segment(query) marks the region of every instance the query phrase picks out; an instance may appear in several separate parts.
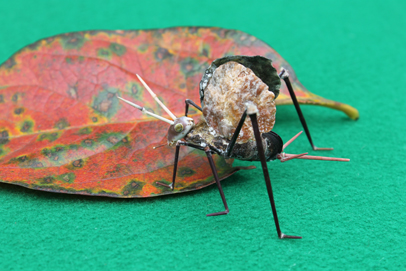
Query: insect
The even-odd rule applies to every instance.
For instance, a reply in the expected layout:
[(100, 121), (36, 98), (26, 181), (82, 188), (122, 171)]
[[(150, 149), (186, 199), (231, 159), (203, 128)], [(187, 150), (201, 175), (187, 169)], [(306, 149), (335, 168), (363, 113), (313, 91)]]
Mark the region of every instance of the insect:
[[(198, 106), (195, 102), (188, 99), (185, 100), (185, 115), (180, 117), (175, 116), (159, 99), (142, 79), (137, 75), (140, 81), (160, 106), (171, 116), (172, 120), (167, 119), (155, 114), (140, 106), (122, 98), (118, 98), (140, 110), (144, 113), (170, 124), (167, 137), (167, 145), (176, 147), (172, 183), (157, 182), (160, 185), (165, 186), (173, 190), (176, 185), (176, 177), (180, 150), (181, 146), (188, 146), (205, 152), (220, 194), (225, 210), (207, 215), (212, 216), (229, 214), (229, 209), (217, 172), (212, 155), (219, 155), (225, 158), (233, 158), (250, 161), (260, 161), (262, 168), (278, 237), (281, 238), (300, 239), (300, 236), (285, 235), (280, 228), (268, 169), (267, 162), (278, 159), (283, 162), (296, 158), (337, 161), (349, 161), (349, 159), (314, 156), (310, 156), (306, 153), (298, 154), (285, 154), (283, 150), (299, 136), (301, 132), (296, 135), (284, 144), (280, 136), (272, 131), (275, 119), (275, 105), (274, 100), (278, 96), (281, 83), (281, 79), (285, 82), (300, 119), (302, 125), (313, 150), (329, 150), (333, 148), (319, 148), (314, 145), (306, 122), (290, 82), (288, 71), (282, 68), (279, 74), (273, 66), (271, 60), (261, 56), (229, 56), (215, 60), (205, 72), (200, 83), (200, 98), (202, 107)], [(189, 105), (204, 113), (204, 120), (195, 124), (193, 119), (188, 117)]]

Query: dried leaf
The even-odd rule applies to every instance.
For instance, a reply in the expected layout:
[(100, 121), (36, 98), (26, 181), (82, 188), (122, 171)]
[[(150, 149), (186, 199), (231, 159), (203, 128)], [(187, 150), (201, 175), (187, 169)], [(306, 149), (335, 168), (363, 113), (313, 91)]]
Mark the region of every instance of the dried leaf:
[[(142, 31), (94, 31), (70, 33), (41, 40), (24, 48), (0, 66), (0, 181), (19, 185), (34, 189), (56, 192), (118, 197), (144, 197), (195, 190), (214, 183), (210, 168), (204, 153), (182, 147), (176, 188), (173, 192), (155, 182), (167, 182), (171, 181), (174, 155), (174, 149), (166, 146), (154, 151), (151, 147), (166, 143), (167, 124), (147, 117), (137, 110), (118, 102), (116, 94), (145, 106), (155, 113), (168, 117), (165, 113), (142, 87), (135, 75), (139, 73), (176, 116), (184, 115), (184, 102), (186, 98), (199, 102), (198, 86), (202, 73), (214, 59), (227, 55), (261, 55), (273, 59), (277, 69), (282, 65), (290, 70), (297, 92), (299, 102), (322, 105), (342, 110), (352, 118), (356, 117), (356, 110), (348, 106), (327, 100), (310, 93), (298, 82), (290, 66), (270, 47), (254, 37), (239, 31), (211, 28), (186, 27)], [(221, 179), (229, 176), (238, 169), (222, 158), (214, 156)], [(287, 90), (283, 87), (276, 104), (291, 103)], [(194, 117), (199, 117), (196, 111)]]

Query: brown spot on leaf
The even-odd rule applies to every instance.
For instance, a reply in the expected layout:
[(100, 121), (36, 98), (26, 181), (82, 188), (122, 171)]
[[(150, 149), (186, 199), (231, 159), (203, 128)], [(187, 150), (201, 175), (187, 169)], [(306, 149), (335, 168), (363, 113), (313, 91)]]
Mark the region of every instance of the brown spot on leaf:
[(7, 60), (4, 64), (7, 69), (10, 69), (16, 65), (16, 63), (14, 57), (11, 57), (11, 58)]
[(43, 180), (43, 182), (48, 184), (51, 183), (52, 183), (53, 179), (52, 177), (45, 177)]
[(119, 141), (117, 137), (115, 136), (111, 136), (107, 138), (107, 141), (114, 145)]
[(98, 118), (96, 117), (92, 117), (92, 121), (95, 122), (99, 121), (98, 120)]
[(80, 159), (73, 161), (72, 164), (74, 167), (82, 167), (83, 165), (83, 160), (81, 159)]
[(0, 132), (0, 145), (3, 145), (9, 142), (9, 135), (8, 131), (4, 130), (5, 131)]
[(23, 108), (19, 107), (21, 108), (16, 108), (14, 111), (14, 113), (18, 115), (22, 113), (23, 111), (24, 113), (24, 108)]
[(108, 111), (112, 104), (112, 101), (110, 100), (105, 100), (101, 102), (97, 107), (98, 110), (102, 112), (108, 112)]
[(195, 171), (190, 168), (186, 167), (183, 167), (179, 168), (179, 171), (178, 176), (183, 177), (191, 176), (195, 174)]
[(74, 87), (70, 87), (68, 91), (67, 90), (68, 95), (74, 99), (78, 99), (77, 87), (75, 85)]
[(84, 144), (88, 146), (92, 146), (93, 144), (93, 140), (91, 139), (85, 139), (84, 142)]
[(55, 125), (56, 128), (61, 130), (69, 126), (70, 126), (70, 125), (66, 119), (63, 118), (59, 120)]
[(168, 58), (172, 57), (171, 56), (171, 54), (167, 49), (160, 47), (162, 48), (158, 48), (158, 49), (155, 53), (155, 57), (157, 61), (162, 60)]
[(138, 90), (136, 86), (134, 84), (131, 88), (132, 94), (137, 94)]
[(207, 49), (205, 47), (202, 51), (202, 55), (208, 57), (209, 53)]
[(56, 155), (53, 159), (54, 161), (58, 161), (59, 160), (59, 156)]
[(27, 160), (27, 157), (26, 156), (22, 156), (17, 159), (21, 162), (23, 162)]
[(18, 100), (18, 93), (16, 93), (12, 96), (11, 100), (14, 102), (17, 102)]
[(22, 132), (28, 132), (32, 126), (32, 123), (31, 123), (27, 121), (26, 120), (23, 124), (23, 125), (20, 130)]

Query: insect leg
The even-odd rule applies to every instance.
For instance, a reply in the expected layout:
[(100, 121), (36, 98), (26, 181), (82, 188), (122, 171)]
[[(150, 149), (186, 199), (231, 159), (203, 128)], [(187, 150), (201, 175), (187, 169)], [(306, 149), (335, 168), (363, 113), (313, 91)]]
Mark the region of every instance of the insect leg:
[(200, 107), (192, 101), (188, 99), (185, 100), (186, 107), (185, 112), (185, 116), (187, 116), (188, 115), (189, 105), (191, 105), (198, 109), (198, 110), (202, 112), (202, 108)]
[(204, 148), (198, 145), (196, 145), (183, 141), (178, 141), (176, 145), (175, 157), (174, 166), (172, 183), (169, 185), (161, 182), (157, 182), (158, 185), (164, 186), (169, 188), (172, 190), (174, 190), (175, 182), (176, 178), (177, 168), (179, 157), (180, 147), (181, 145), (186, 146), (187, 146), (200, 150), (205, 150)]
[(179, 141), (176, 145), (175, 158), (174, 164), (173, 175), (172, 183), (169, 185), (166, 184), (161, 182), (157, 182), (157, 184), (170, 188), (173, 192), (174, 189), (176, 177), (178, 161), (180, 148), (181, 145)]
[(245, 110), (239, 122), (231, 140), (227, 148), (225, 156), (228, 157), (230, 157), (232, 151), (236, 141), (239, 135), (241, 129), (245, 121), (247, 114), (247, 110)]
[(221, 212), (214, 213), (210, 214), (207, 214), (207, 216), (211, 216), (224, 215), (229, 213), (229, 210), (222, 188), (217, 172), (212, 156), (211, 151), (209, 147), (206, 147), (205, 150), (208, 160), (210, 165), (217, 185), (225, 208), (225, 211)]
[(289, 92), (294, 105), (297, 112), (302, 125), (304, 129), (310, 144), (311, 144), (313, 150), (333, 150), (333, 148), (319, 148), (315, 146), (314, 146), (309, 130), (302, 112), (293, 89), (290, 81), (288, 71), (283, 68), (282, 67), (280, 74), (279, 72), (279, 77), (284, 80)]
[(175, 157), (173, 173), (173, 177), (172, 182), (170, 186), (171, 189), (174, 190), (175, 183), (177, 170), (178, 160), (179, 156), (180, 146), (181, 145), (177, 144), (176, 147)]
[(281, 239), (287, 238), (294, 239), (300, 239), (303, 237), (297, 236), (292, 236), (283, 234), (280, 229), (277, 213), (274, 200), (272, 188), (268, 170), (263, 146), (258, 124), (257, 117), (256, 113), (254, 112), (254, 113), (249, 115), (252, 123), (253, 128), (257, 146), (258, 154), (260, 158), (261, 163), (266, 184), (267, 190), (269, 197), (272, 209), (273, 215), (278, 236)]

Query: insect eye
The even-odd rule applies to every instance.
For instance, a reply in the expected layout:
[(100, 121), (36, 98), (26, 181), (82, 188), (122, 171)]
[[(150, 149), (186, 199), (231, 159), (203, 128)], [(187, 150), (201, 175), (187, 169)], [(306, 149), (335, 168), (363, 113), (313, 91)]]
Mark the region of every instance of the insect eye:
[(180, 133), (183, 129), (183, 125), (181, 123), (177, 123), (179, 124), (176, 124), (174, 128), (176, 132)]

